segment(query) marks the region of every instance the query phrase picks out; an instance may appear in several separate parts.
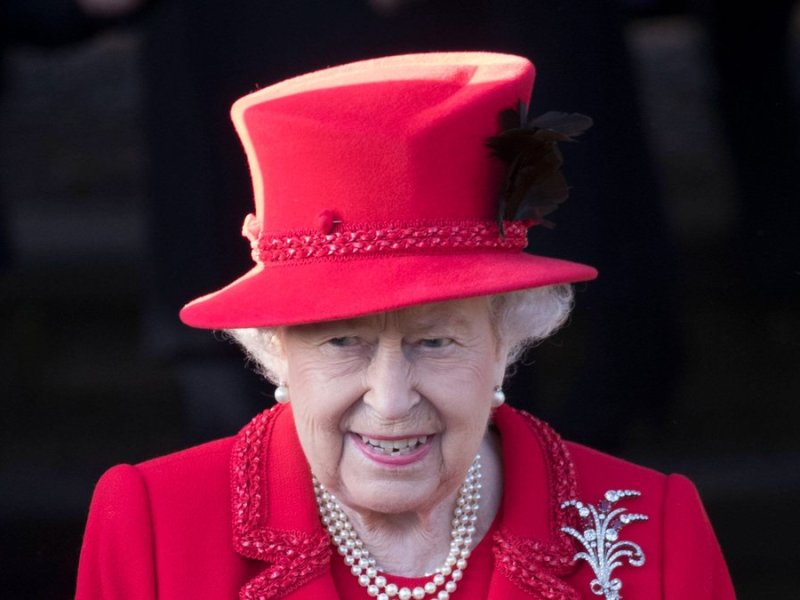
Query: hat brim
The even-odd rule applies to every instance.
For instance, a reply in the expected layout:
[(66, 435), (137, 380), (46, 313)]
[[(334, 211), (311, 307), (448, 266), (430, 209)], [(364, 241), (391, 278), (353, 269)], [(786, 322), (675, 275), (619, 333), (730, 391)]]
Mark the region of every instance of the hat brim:
[(210, 329), (286, 326), (351, 318), (427, 303), (495, 294), (562, 283), (572, 283), (594, 279), (598, 272), (590, 266), (564, 260), (521, 253), (473, 252), (435, 255), (416, 254), (401, 256), (316, 260), (299, 264), (295, 261), (259, 265), (223, 289), (190, 302), (180, 312), (180, 319), (189, 326)]

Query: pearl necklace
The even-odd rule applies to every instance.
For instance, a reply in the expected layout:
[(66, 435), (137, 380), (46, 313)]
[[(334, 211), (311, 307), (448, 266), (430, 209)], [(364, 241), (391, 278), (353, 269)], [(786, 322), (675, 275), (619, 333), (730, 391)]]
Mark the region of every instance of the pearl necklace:
[[(344, 561), (370, 596), (382, 600), (388, 600), (395, 597), (401, 600), (422, 600), (429, 594), (439, 600), (448, 600), (462, 578), (471, 549), (479, 507), (481, 483), (481, 472), (480, 455), (477, 454), (459, 491), (452, 521), (450, 550), (442, 566), (436, 569), (431, 579), (424, 584), (413, 589), (389, 583), (374, 559), (352, 526), (337, 499), (313, 476), (314, 489), (321, 519)], [(438, 590), (443, 584), (445, 589)]]

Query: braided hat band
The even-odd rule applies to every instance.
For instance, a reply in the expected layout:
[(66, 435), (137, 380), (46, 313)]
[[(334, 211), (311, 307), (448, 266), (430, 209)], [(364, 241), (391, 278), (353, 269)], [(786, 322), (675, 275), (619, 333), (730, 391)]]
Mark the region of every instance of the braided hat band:
[(250, 213), (245, 220), (242, 232), (250, 241), (252, 258), (257, 264), (307, 259), (434, 251), (498, 250), (519, 251), (527, 247), (527, 230), (533, 221), (508, 221), (504, 223), (504, 236), (500, 232), (496, 221), (468, 221), (434, 224), (388, 224), (380, 227), (373, 223), (364, 226), (352, 225), (339, 231), (327, 233), (319, 231), (299, 232), (281, 235), (262, 233), (256, 217)]

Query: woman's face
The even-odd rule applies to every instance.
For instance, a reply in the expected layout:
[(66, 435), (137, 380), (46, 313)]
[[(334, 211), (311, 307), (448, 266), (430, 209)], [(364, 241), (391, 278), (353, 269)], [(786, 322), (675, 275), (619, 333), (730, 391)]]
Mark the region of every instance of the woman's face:
[(490, 319), (488, 297), (425, 305), (356, 319), (284, 328), (279, 332), (283, 363), (283, 378), (288, 386), (300, 441), (315, 476), (347, 506), (360, 512), (396, 513), (425, 511), (443, 501), (459, 487), (486, 433), (494, 387), (502, 383), (506, 354), (496, 338)]

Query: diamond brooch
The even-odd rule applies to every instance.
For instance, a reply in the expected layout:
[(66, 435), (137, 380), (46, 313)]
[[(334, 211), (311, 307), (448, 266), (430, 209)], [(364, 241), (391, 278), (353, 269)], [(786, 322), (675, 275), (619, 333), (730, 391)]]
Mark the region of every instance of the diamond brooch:
[(569, 500), (561, 505), (562, 510), (573, 506), (581, 520), (582, 531), (569, 527), (562, 527), (561, 530), (578, 540), (585, 550), (579, 551), (572, 560), (584, 559), (591, 567), (596, 577), (590, 582), (591, 590), (596, 596), (603, 596), (605, 600), (621, 600), (622, 581), (618, 577), (612, 579), (612, 572), (626, 562), (632, 566), (639, 567), (645, 563), (645, 557), (639, 545), (619, 538), (619, 532), (624, 526), (636, 521), (644, 521), (648, 519), (647, 515), (627, 512), (627, 508), (613, 508), (619, 500), (628, 497), (639, 497), (641, 493), (634, 490), (608, 490), (597, 506), (576, 500)]

